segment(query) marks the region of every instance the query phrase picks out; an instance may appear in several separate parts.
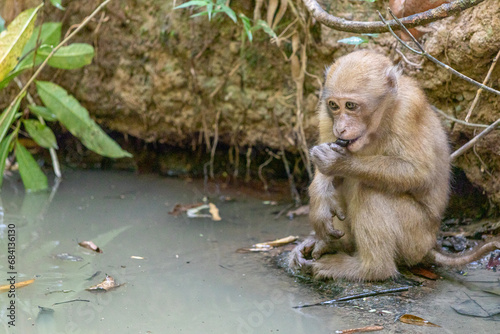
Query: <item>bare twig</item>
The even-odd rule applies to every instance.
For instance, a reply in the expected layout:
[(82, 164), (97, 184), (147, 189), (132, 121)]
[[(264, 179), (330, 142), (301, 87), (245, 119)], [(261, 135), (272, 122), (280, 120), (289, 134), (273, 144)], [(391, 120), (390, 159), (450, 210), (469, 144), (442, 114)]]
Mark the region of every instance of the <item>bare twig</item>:
[(402, 58), (404, 62), (418, 69), (422, 69), (422, 67), (424, 60), (422, 60), (420, 64), (415, 63), (407, 59), (405, 55), (399, 50), (396, 48), (395, 50)]
[(365, 332), (379, 331), (384, 329), (384, 327), (380, 325), (372, 325), (370, 326), (366, 326), (361, 328), (357, 328), (342, 330), (338, 330), (334, 332), (337, 334), (349, 334)]
[(467, 126), (472, 127), (486, 128), (489, 126), (484, 124), (470, 123), (460, 120), (447, 114), (441, 110), (436, 107), (432, 105), (431, 106), (431, 107), (434, 111), (438, 113), (444, 117), (456, 123)]
[[(337, 30), (358, 33), (375, 33), (388, 32), (390, 27), (397, 30), (402, 29), (395, 20), (388, 21), (387, 24), (376, 22), (349, 21), (329, 14), (323, 10), (316, 0), (303, 0), (304, 4), (310, 13), (317, 21), (326, 26)], [(456, 14), (464, 10), (482, 3), (485, 0), (456, 0), (450, 3), (446, 3), (440, 6), (421, 13), (415, 14), (407, 17), (401, 18), (402, 23), (409, 28), (427, 24)]]
[[(479, 88), (475, 97), (473, 101), (465, 118), (465, 121), (468, 122), (472, 113), (472, 112), (476, 105), (479, 100), (480, 97), (483, 90), (482, 88)], [(486, 85), (489, 80), (497, 62), (500, 57), (500, 50), (494, 58), (489, 70), (482, 84)]]
[(387, 27), (393, 36), (404, 46), (410, 50), (415, 53), (423, 56), (430, 60), (436, 64), (446, 69), (455, 75), (466, 81), (482, 88), (487, 91), (495, 94), (500, 96), (500, 91), (496, 90), (478, 82), (466, 76), (447, 65), (441, 62), (426, 52), (424, 48), (408, 30), (400, 19), (397, 18), (392, 11), (388, 8), (389, 13), (393, 18), (405, 32), (409, 35), (420, 51), (417, 50), (411, 47), (395, 34), (390, 24), (390, 21), (386, 21), (380, 12), (377, 12), (381, 20)]
[(450, 155), (452, 161), (465, 152), (477, 143), (481, 138), (485, 136), (492, 131), (497, 127), (500, 125), (500, 119), (497, 119), (497, 120), (476, 136), (464, 145)]
[(316, 306), (327, 305), (334, 304), (334, 303), (347, 301), (357, 299), (374, 296), (379, 295), (391, 293), (401, 292), (409, 290), (409, 286), (405, 286), (403, 287), (395, 288), (391, 289), (387, 289), (376, 291), (354, 295), (339, 298), (321, 302), (312, 304), (308, 304), (295, 306), (292, 308), (302, 308)]

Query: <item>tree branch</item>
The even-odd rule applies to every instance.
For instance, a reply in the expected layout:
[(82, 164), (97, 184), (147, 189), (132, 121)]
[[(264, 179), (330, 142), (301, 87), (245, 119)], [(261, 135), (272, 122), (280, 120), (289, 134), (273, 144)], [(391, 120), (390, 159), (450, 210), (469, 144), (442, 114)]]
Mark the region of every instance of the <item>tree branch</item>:
[(469, 77), (468, 77), (449, 66), (441, 62), (427, 52), (424, 48), (418, 41), (410, 32), (400, 19), (397, 18), (392, 11), (388, 7), (388, 11), (393, 18), (403, 31), (406, 32), (418, 48), (420, 50), (417, 50), (411, 47), (406, 43), (398, 36), (394, 33), (393, 29), (390, 25), (390, 21), (386, 21), (380, 12), (377, 12), (382, 22), (386, 25), (390, 32), (402, 45), (418, 55), (422, 55), (436, 64), (442, 67), (464, 80), (481, 88), (484, 90), (497, 95), (500, 95), (500, 91), (494, 89), (476, 81)]
[(495, 129), (500, 125), (500, 119), (498, 119), (468, 142), (464, 145), (452, 153), (450, 157), (452, 161), (454, 160), (472, 147), (483, 137)]
[[(323, 10), (316, 0), (303, 0), (304, 4), (314, 19), (326, 26), (336, 30), (357, 33), (380, 33), (389, 31), (388, 27), (383, 23), (378, 21), (376, 22), (350, 21), (332, 15)], [(401, 18), (401, 21), (406, 27), (411, 28), (423, 25), (451, 16), (471, 7), (475, 6), (486, 0), (456, 0), (450, 3), (446, 3), (440, 6), (421, 13), (415, 14), (407, 17)], [(394, 30), (402, 29), (394, 19), (387, 22)]]

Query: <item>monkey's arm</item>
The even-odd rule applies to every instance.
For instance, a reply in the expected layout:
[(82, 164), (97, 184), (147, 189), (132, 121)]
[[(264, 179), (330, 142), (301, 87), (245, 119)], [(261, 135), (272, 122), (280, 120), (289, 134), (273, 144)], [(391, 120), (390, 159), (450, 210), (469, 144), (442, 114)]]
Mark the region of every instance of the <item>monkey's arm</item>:
[(365, 184), (376, 189), (400, 193), (402, 192), (415, 191), (420, 189), (429, 187), (429, 183), (432, 175), (429, 164), (416, 161), (397, 156), (386, 156), (382, 155), (364, 156), (353, 155), (337, 145), (333, 144), (322, 144), (314, 147), (311, 151), (312, 160), (322, 174), (332, 177), (334, 176), (349, 177), (355, 178), (360, 180)]
[(334, 186), (340, 182), (341, 182), (340, 178), (332, 176), (327, 176), (317, 171), (309, 189), (310, 201), (310, 211), (309, 216), (310, 222), (318, 237), (323, 240), (327, 240), (331, 238), (337, 239), (343, 236), (343, 232), (335, 229), (332, 224), (332, 219), (335, 214), (340, 220), (345, 220), (345, 210), (343, 206), (343, 201), (341, 195)]

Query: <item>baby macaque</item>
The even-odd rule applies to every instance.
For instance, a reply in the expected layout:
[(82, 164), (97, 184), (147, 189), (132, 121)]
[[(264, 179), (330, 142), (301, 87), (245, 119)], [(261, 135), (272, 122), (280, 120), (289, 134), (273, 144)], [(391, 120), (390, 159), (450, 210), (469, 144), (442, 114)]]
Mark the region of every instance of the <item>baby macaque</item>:
[(290, 268), (310, 269), (316, 278), (343, 278), (351, 280), (383, 280), (398, 275), (397, 265), (412, 266), (424, 261), (453, 266), (461, 265), (472, 261), (495, 249), (500, 248), (500, 241), (491, 242), (467, 254), (457, 257), (442, 254), (435, 250), (437, 233), (448, 199), (450, 171), (450, 156), (448, 140), (440, 121), (430, 107), (423, 92), (414, 80), (403, 75), (385, 55), (363, 49), (341, 57), (327, 69), (325, 84), (318, 108), (319, 124), (319, 144), (311, 149), (311, 159), (317, 169), (309, 189), (310, 201), (310, 221), (315, 233), (295, 248), (290, 255)]

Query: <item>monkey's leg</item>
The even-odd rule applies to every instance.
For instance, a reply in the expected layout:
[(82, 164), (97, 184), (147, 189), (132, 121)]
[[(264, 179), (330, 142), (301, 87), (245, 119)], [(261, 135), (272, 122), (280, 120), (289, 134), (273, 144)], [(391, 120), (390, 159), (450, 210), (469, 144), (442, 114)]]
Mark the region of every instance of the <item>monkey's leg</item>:
[(360, 189), (358, 194), (349, 205), (348, 216), (353, 218), (350, 221), (355, 242), (356, 252), (351, 255), (345, 253), (329, 254), (323, 256), (313, 264), (313, 272), (317, 278), (343, 278), (356, 281), (363, 280), (383, 280), (397, 275), (396, 256), (396, 244), (401, 231), (400, 223), (397, 218), (396, 211), (402, 208), (394, 207), (394, 197), (368, 188)]

